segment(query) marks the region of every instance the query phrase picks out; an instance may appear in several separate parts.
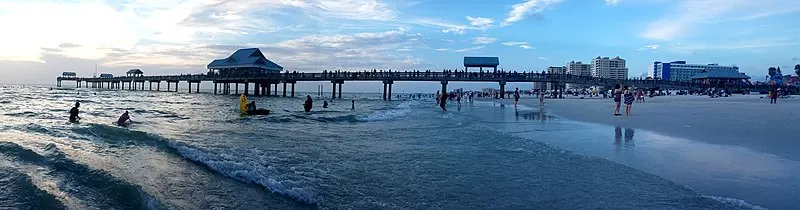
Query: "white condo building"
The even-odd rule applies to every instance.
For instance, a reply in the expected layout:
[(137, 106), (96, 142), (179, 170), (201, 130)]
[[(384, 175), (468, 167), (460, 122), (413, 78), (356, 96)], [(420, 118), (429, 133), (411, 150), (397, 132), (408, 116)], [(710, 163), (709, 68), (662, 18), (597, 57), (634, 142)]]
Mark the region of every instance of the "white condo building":
[(591, 69), (592, 69), (591, 64), (584, 64), (581, 62), (572, 61), (566, 64), (566, 73), (568, 74), (582, 76), (592, 76)]
[(628, 70), (626, 67), (626, 61), (617, 56), (613, 58), (605, 57), (598, 57), (592, 60), (591, 75), (595, 77), (614, 79), (618, 79), (622, 80), (628, 78)]
[(685, 61), (675, 61), (667, 63), (656, 61), (654, 64), (653, 70), (652, 72), (655, 79), (675, 81), (690, 81), (693, 76), (698, 74), (705, 70), (728, 70), (739, 71), (739, 68), (736, 66), (723, 66), (716, 64), (689, 64)]

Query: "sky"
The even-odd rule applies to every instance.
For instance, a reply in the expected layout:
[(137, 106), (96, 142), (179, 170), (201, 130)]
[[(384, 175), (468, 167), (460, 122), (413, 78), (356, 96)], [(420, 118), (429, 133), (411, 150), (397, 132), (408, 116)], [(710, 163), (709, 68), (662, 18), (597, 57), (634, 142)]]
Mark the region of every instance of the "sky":
[(593, 57), (619, 57), (626, 59), (630, 77), (646, 76), (655, 61), (685, 60), (690, 63), (735, 65), (755, 79), (763, 78), (769, 66), (779, 66), (787, 75), (800, 60), (800, 36), (800, 1), (794, 0), (50, 0), (1, 0), (0, 5), (0, 23), (5, 29), (0, 35), (0, 84), (51, 84), (62, 71), (75, 71), (80, 76), (92, 76), (93, 72), (120, 74), (131, 68), (141, 68), (147, 75), (204, 73), (210, 60), (226, 57), (239, 48), (259, 47), (270, 60), (292, 71), (319, 72), (323, 70), (362, 70), (366, 69), (419, 70), (463, 69), (463, 56), (500, 56), (500, 68), (513, 71), (541, 71), (550, 66), (561, 66), (571, 61), (590, 62)]

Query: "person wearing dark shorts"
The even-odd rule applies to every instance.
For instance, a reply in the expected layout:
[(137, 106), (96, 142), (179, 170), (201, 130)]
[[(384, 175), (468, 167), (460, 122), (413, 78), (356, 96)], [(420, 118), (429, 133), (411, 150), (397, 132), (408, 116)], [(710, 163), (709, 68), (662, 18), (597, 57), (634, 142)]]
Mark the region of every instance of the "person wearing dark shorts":
[(624, 88), (624, 102), (626, 106), (626, 116), (630, 116), (631, 106), (635, 99), (634, 94), (632, 89), (626, 86)]
[(621, 89), (620, 84), (616, 84), (613, 91), (613, 99), (615, 103), (614, 114), (614, 116), (618, 116), (622, 114), (618, 113), (620, 112), (620, 106), (622, 90)]
[(516, 108), (520, 97), (520, 93), (518, 88), (516, 88), (514, 93), (514, 97), (515, 103), (514, 101), (515, 106)]

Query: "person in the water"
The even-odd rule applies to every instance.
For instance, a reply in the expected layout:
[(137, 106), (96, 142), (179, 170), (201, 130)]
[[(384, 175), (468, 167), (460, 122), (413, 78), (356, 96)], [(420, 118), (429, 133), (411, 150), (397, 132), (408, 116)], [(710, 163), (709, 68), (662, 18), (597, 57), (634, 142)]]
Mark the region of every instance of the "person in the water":
[(124, 126), (127, 121), (129, 121), (133, 122), (134, 121), (130, 120), (129, 113), (128, 111), (125, 111), (119, 118), (117, 122), (117, 125), (122, 126)]
[(249, 102), (246, 106), (247, 106), (247, 110), (250, 111), (255, 111), (257, 110), (256, 106), (255, 101), (253, 101)]
[(76, 102), (74, 107), (69, 111), (70, 115), (69, 118), (69, 122), (76, 123), (78, 123), (81, 118), (78, 116), (79, 112), (78, 107), (79, 109), (80, 103), (78, 102)]
[(304, 109), (306, 113), (309, 113), (311, 110), (313, 105), (313, 101), (311, 97), (309, 96), (311, 95), (307, 95), (306, 101), (305, 101), (304, 105)]
[(446, 103), (448, 95), (447, 93), (443, 93), (441, 96), (441, 98), (439, 100), (440, 104), (440, 108), (441, 107), (443, 111), (447, 111), (446, 108)]
[(325, 100), (323, 104), (323, 108), (328, 108), (328, 102)]

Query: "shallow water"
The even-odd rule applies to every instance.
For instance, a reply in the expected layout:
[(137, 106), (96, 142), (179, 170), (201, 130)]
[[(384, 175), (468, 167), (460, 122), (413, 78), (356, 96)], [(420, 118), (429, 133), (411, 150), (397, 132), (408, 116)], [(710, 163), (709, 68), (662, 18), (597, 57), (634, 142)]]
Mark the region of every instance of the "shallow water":
[[(197, 209), (220, 208), (251, 209), (511, 209), (530, 208), (553, 209), (599, 208), (612, 209), (749, 209), (758, 207), (739, 200), (705, 194), (655, 175), (651, 172), (615, 162), (602, 154), (575, 153), (546, 143), (547, 139), (523, 134), (531, 132), (550, 133), (551, 137), (572, 138), (567, 129), (552, 125), (557, 117), (531, 110), (515, 115), (511, 107), (500, 107), (492, 103), (451, 104), (447, 113), (440, 112), (431, 99), (384, 102), (376, 95), (348, 95), (357, 99), (355, 110), (350, 110), (350, 99), (334, 100), (328, 109), (321, 109), (322, 98), (316, 98), (314, 112), (309, 115), (302, 113), (302, 98), (272, 98), (252, 97), (260, 107), (273, 110), (270, 116), (239, 116), (238, 111), (238, 96), (113, 90), (26, 88), (8, 87), (3, 89), (0, 135), (0, 174), (11, 178), (0, 179), (0, 205), (30, 208), (127, 209), (131, 208)], [(81, 124), (66, 123), (67, 112), (75, 101), (81, 101)], [(111, 124), (124, 110), (130, 111), (134, 123), (126, 128)], [(526, 126), (522, 131), (512, 126)], [(47, 201), (34, 204), (30, 200)], [(529, 121), (517, 121), (518, 116)]]

